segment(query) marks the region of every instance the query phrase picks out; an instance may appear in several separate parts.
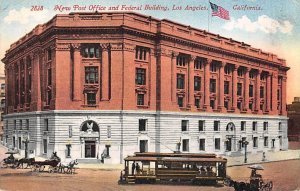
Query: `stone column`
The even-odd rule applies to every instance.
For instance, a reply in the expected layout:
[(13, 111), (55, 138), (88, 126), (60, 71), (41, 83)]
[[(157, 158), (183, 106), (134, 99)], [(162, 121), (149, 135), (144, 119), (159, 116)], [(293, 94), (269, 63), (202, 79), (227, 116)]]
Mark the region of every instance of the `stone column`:
[[(109, 83), (109, 71), (110, 73), (109, 66), (109, 58), (110, 44), (101, 44), (102, 52), (102, 59), (101, 68), (102, 80), (101, 84), (102, 84), (101, 90), (102, 94), (101, 99), (103, 101), (108, 101), (110, 98), (109, 94), (110, 90)], [(136, 74), (131, 74), (134, 75)]]
[(232, 89), (232, 110), (235, 111), (237, 107), (237, 75), (238, 65), (235, 65), (233, 71), (232, 78), (233, 78), (232, 82), (233, 80)]
[(188, 69), (188, 108), (191, 108), (192, 109), (194, 105), (193, 102), (194, 104), (194, 62), (196, 57), (195, 56), (191, 56), (190, 59)]
[(225, 62), (220, 62), (219, 69), (219, 94), (218, 99), (219, 97), (218, 104), (218, 110), (222, 112), (225, 112), (226, 110), (224, 106), (224, 74)]
[(260, 80), (261, 70), (258, 69), (256, 75), (256, 81), (255, 96), (256, 100), (255, 98), (255, 109), (256, 111), (261, 113), (260, 106)]
[(287, 115), (286, 102), (286, 83), (287, 77), (285, 76), (283, 76), (282, 81), (282, 85), (281, 87), (282, 89), (281, 93), (282, 91), (281, 102), (281, 111), (282, 115)]
[(249, 68), (245, 68), (245, 76), (244, 91), (245, 92), (244, 99), (245, 97), (244, 102), (244, 110), (248, 112), (250, 112), (249, 107), (249, 86), (250, 82), (249, 77), (249, 73), (250, 69)]
[(278, 77), (276, 73), (274, 71), (272, 74), (272, 97), (271, 95), (272, 99), (272, 112), (274, 115), (278, 115), (278, 111), (277, 107), (278, 103), (277, 98), (278, 82)]
[(32, 82), (31, 103), (31, 110), (37, 110), (37, 111), (41, 110), (41, 99), (40, 82), (40, 59), (39, 52), (35, 52), (32, 58), (32, 72), (31, 79), (32, 77)]
[(268, 73), (267, 77), (267, 81), (266, 96), (266, 100), (265, 98), (266, 102), (266, 111), (269, 112), (270, 112), (271, 104), (271, 77), (270, 73)]
[(73, 69), (74, 73), (73, 80), (73, 100), (76, 101), (80, 101), (81, 99), (81, 93), (82, 95), (81, 86), (81, 61), (80, 48), (80, 44), (72, 44), (72, 46), (74, 50), (74, 58)]
[(178, 103), (177, 102), (176, 90), (177, 88), (177, 70), (176, 61), (178, 54), (179, 56), (178, 52), (172, 52), (171, 59), (171, 99), (174, 104)]
[(213, 111), (212, 110), (212, 108), (210, 106), (210, 64), (212, 63), (212, 59), (207, 59), (207, 62), (205, 63), (204, 74), (205, 83), (204, 92), (204, 101), (205, 99), (204, 105), (204, 109), (209, 112)]

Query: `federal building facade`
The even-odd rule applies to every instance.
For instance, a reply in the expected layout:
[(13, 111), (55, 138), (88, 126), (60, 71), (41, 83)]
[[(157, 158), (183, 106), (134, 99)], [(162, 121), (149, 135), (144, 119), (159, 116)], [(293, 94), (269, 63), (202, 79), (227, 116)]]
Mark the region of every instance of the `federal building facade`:
[(11, 46), (4, 58), (6, 77), (6, 115), (4, 119), (4, 141), (6, 145), (18, 149), (23, 155), (27, 147), (29, 155), (49, 157), (52, 151), (56, 151), (63, 160), (75, 159), (92, 160), (101, 159), (106, 163), (121, 163), (124, 157), (135, 152), (169, 152), (216, 153), (222, 155), (243, 155), (245, 145), (249, 153), (284, 150), (288, 149), (287, 128), (286, 95), (287, 63), (275, 55), (252, 47), (250, 45), (165, 19), (161, 20), (148, 16), (135, 13), (111, 12), (113, 13), (73, 13), (62, 15), (57, 15), (45, 24), (39, 25)]

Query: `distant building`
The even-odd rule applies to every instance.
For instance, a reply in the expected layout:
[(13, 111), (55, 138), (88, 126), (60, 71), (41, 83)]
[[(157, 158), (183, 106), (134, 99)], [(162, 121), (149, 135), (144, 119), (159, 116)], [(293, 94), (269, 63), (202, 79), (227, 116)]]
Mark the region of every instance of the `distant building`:
[(244, 153), (245, 144), (249, 144), (246, 151), (253, 153), (284, 150), (288, 149), (287, 129), (286, 96), (287, 70), (286, 61), (273, 54), (254, 48), (247, 44), (165, 19), (161, 20), (149, 16), (133, 13), (112, 12), (114, 13), (73, 13), (56, 16), (45, 24), (39, 25), (11, 46), (3, 60), (5, 64), (7, 85), (7, 114), (4, 119), (8, 145), (17, 149), (23, 154), (29, 138), (28, 147), (32, 155), (50, 157), (52, 151), (56, 151), (63, 161), (78, 158), (89, 161), (110, 155), (104, 161), (108, 163), (121, 163), (125, 156), (138, 152), (169, 152), (176, 151), (198, 153), (216, 153), (222, 155), (239, 155)]
[(288, 125), (288, 135), (289, 141), (300, 141), (300, 97), (294, 97), (294, 100), (291, 105), (290, 103), (288, 106), (288, 118), (289, 116)]
[(4, 139), (3, 137), (4, 131), (3, 121), (3, 117), (5, 109), (5, 77), (4, 75), (0, 75), (0, 119), (1, 117), (0, 126), (0, 144), (3, 143)]

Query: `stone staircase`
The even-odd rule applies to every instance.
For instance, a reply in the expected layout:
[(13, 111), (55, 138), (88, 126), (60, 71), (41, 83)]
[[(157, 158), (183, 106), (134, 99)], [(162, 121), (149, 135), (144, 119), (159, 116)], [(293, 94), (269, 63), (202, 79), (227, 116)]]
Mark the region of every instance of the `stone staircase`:
[(101, 163), (101, 159), (91, 158), (80, 158), (82, 159), (77, 159), (78, 163), (81, 164), (92, 164)]

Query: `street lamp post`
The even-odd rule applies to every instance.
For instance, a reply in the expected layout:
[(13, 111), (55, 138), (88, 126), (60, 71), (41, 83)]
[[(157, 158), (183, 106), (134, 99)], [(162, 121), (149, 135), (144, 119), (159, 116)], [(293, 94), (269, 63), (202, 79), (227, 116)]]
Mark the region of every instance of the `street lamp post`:
[(29, 134), (26, 135), (28, 136), (24, 136), (24, 140), (22, 141), (25, 145), (25, 157), (27, 160), (28, 156), (28, 148), (29, 138)]
[(244, 163), (247, 163), (247, 144), (248, 146), (249, 142), (245, 140), (240, 140), (239, 143), (243, 145), (244, 145), (245, 151), (244, 159)]

